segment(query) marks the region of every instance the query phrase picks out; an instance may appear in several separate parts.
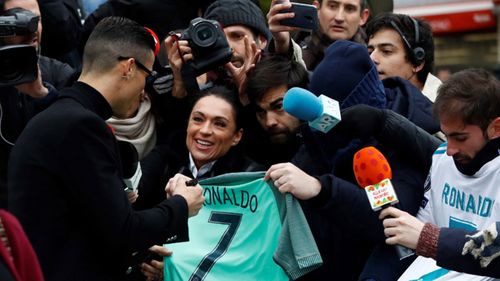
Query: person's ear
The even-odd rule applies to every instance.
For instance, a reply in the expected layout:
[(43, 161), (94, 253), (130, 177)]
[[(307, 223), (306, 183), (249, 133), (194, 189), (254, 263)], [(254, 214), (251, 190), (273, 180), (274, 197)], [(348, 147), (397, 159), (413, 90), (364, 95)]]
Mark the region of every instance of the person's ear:
[(243, 130), (242, 128), (238, 130), (233, 137), (232, 146), (235, 146), (240, 142), (243, 135)]
[(258, 37), (259, 41), (258, 49), (259, 48), (263, 50), (266, 48), (268, 42), (266, 37), (260, 34)]
[(129, 59), (124, 60), (119, 63), (120, 68), (119, 69), (121, 73), (122, 78), (129, 79), (130, 79), (131, 76), (133, 71), (132, 72), (133, 68), (132, 65), (134, 64), (133, 62), (133, 58), (129, 58)]
[(498, 118), (493, 119), (488, 126), (487, 130), (487, 134), (489, 138), (490, 139), (494, 139), (500, 137), (500, 117), (496, 117)]
[(312, 4), (319, 10), (321, 5), (317, 0), (314, 0)]
[(413, 67), (414, 74), (415, 73), (417, 73), (421, 71), (425, 65), (425, 62), (422, 62), (418, 65)]
[(365, 10), (361, 11), (361, 17), (360, 24), (358, 25), (362, 26), (367, 22), (370, 15), (370, 10), (368, 9), (363, 9)]

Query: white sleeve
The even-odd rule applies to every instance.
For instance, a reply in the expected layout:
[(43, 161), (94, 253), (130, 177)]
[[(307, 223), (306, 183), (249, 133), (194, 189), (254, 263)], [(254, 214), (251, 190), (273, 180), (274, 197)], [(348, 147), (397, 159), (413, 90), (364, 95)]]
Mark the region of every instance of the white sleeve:
[(433, 209), (432, 198), (433, 194), (431, 178), (432, 168), (432, 166), (425, 182), (424, 187), (425, 192), (422, 201), (420, 208), (417, 214), (417, 218), (423, 222), (427, 223), (427, 222), (431, 223), (436, 224), (436, 223), (433, 218)]
[(299, 63), (305, 68), (306, 68), (306, 65), (304, 60), (303, 59), (302, 54), (302, 50), (300, 46), (292, 39), (291, 38), (291, 42), (293, 50), (293, 60)]

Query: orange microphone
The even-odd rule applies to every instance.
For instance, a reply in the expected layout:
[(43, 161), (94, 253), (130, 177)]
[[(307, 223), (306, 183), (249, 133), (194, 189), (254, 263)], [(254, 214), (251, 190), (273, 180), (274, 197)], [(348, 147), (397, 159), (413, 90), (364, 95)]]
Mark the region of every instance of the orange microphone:
[(371, 145), (360, 150), (354, 155), (353, 166), (354, 172), (357, 182), (362, 189), (364, 189), (369, 199), (372, 209), (376, 211), (389, 204), (393, 205), (399, 202), (395, 191), (391, 183), (392, 175), (392, 171), (388, 162), (382, 153)]
[[(399, 202), (395, 191), (390, 180), (392, 179), (392, 170), (386, 158), (379, 150), (372, 146), (369, 146), (362, 149), (355, 153), (353, 161), (353, 168), (356, 179), (360, 187), (365, 190), (373, 211), (377, 211), (381, 209), (395, 204)], [(395, 248), (400, 260), (413, 255), (415, 253), (413, 250), (400, 245), (395, 245)]]

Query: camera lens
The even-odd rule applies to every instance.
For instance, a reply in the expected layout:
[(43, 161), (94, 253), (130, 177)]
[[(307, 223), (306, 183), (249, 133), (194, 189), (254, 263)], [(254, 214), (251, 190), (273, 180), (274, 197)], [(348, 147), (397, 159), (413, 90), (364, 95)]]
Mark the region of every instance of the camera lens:
[(22, 72), (16, 69), (16, 65), (20, 64), (11, 57), (3, 57), (1, 58), (0, 59), (0, 64), (3, 66), (0, 70), (0, 79), (2, 82), (5, 81), (13, 81), (18, 80), (21, 76), (22, 78)]
[(211, 29), (207, 28), (206, 28), (199, 30), (197, 33), (198, 38), (203, 41), (207, 40), (208, 39), (212, 36), (212, 33)]
[(194, 43), (199, 46), (204, 48), (209, 47), (215, 43), (217, 39), (216, 28), (214, 25), (208, 22), (201, 22), (195, 26), (195, 29), (193, 33), (194, 34), (193, 39)]
[(33, 81), (36, 79), (38, 72), (37, 62), (38, 58), (36, 52), (35, 47), (27, 45), (10, 45), (6, 46), (0, 47), (0, 65), (3, 65), (0, 69), (0, 87), (6, 86), (10, 86)]

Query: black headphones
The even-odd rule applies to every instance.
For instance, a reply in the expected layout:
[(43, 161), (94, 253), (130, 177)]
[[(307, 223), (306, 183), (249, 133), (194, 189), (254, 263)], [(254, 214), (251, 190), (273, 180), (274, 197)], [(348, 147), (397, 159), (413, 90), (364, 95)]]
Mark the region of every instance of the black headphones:
[[(417, 47), (413, 48), (399, 27), (397, 26), (395, 22), (391, 20), (390, 23), (393, 27), (399, 34), (403, 40), (408, 49), (411, 51), (411, 58), (410, 58), (414, 64), (415, 65), (420, 65), (425, 59), (425, 50), (421, 47)], [(419, 34), (419, 27), (418, 23), (415, 19), (410, 17), (414, 25), (415, 33), (415, 42), (416, 46), (420, 41)]]

